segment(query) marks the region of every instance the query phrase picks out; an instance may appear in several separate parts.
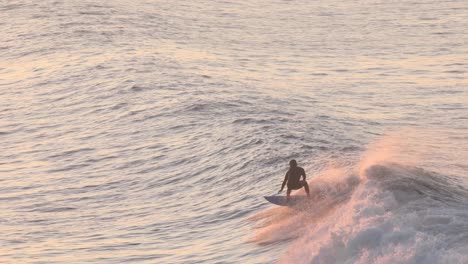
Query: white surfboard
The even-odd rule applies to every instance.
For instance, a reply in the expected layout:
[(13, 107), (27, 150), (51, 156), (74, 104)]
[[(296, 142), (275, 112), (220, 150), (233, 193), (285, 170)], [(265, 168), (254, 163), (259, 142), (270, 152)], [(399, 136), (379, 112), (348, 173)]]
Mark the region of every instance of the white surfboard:
[(287, 200), (286, 196), (278, 196), (274, 195), (276, 196), (264, 196), (265, 199), (271, 203), (281, 206), (293, 206), (298, 204), (302, 202), (306, 202), (309, 198), (306, 196), (290, 196), (289, 200)]

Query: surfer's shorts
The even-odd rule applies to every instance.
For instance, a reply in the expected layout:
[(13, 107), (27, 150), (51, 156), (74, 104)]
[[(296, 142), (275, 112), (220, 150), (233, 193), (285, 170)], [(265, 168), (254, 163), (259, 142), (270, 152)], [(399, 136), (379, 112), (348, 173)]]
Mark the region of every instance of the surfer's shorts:
[(301, 181), (300, 181), (295, 184), (287, 185), (288, 189), (296, 190), (301, 188), (304, 187), (305, 183), (302, 179)]

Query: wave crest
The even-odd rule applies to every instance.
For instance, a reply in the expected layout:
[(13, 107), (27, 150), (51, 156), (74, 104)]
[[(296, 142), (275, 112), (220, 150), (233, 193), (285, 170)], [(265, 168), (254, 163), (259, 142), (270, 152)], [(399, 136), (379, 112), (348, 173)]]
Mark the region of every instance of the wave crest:
[(280, 263), (466, 263), (468, 246), (468, 191), (454, 178), (426, 171), (417, 167), (405, 166), (395, 163), (377, 163), (361, 169), (359, 173), (337, 170), (327, 171), (310, 181), (312, 195), (315, 199), (313, 203), (297, 208), (273, 208), (254, 217), (253, 220), (261, 222), (251, 241), (261, 244), (276, 243), (286, 240), (290, 242), (290, 246), (280, 259)]

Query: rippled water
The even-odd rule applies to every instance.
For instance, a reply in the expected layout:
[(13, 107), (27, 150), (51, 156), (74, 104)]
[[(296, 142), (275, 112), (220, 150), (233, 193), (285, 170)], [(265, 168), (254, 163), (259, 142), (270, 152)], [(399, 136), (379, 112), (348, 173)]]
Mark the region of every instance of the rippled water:
[[(468, 162), (468, 87), (467, 6), (466, 1), (254, 1), (106, 1), (1, 1), (0, 5), (0, 194), (0, 263), (450, 263), (466, 263), (468, 256)], [(295, 158), (306, 170), (316, 202), (302, 209), (275, 208), (261, 197), (278, 191), (290, 158)]]

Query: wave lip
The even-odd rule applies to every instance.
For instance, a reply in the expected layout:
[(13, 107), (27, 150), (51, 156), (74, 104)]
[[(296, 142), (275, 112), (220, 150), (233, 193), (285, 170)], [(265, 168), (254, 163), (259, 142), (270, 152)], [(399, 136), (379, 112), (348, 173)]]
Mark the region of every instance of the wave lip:
[(329, 181), (326, 174), (311, 180), (310, 185), (317, 187), (316, 192), (322, 193), (323, 199), (318, 200), (312, 207), (301, 210), (278, 211), (277, 217), (256, 232), (263, 238), (270, 238), (270, 244), (280, 240), (290, 232), (284, 230), (299, 230), (292, 239), (291, 245), (281, 258), (279, 263), (434, 263), (468, 263), (468, 191), (453, 178), (412, 167), (391, 163), (381, 163), (367, 167), (360, 175), (350, 173), (348, 177)]

